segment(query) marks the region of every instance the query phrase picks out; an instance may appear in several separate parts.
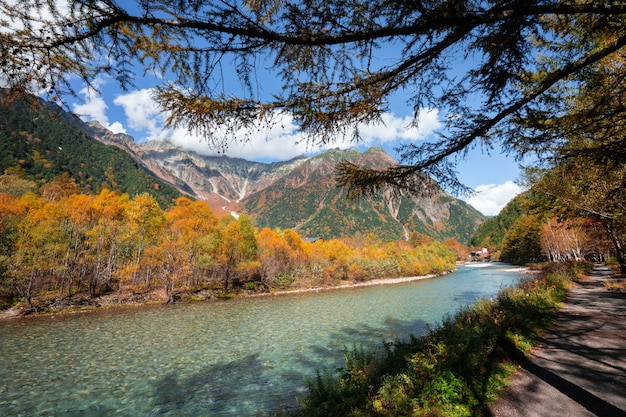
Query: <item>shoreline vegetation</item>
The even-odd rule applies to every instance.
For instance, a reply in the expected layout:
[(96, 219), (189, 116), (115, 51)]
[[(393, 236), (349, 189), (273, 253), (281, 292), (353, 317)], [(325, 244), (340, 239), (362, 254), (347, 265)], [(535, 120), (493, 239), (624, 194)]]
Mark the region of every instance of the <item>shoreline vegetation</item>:
[[(80, 303), (71, 303), (65, 306), (37, 311), (25, 311), (25, 306), (15, 306), (8, 309), (0, 310), (0, 321), (29, 317), (40, 317), (48, 315), (65, 315), (96, 311), (105, 308), (143, 307), (141, 306), (163, 304), (163, 296), (159, 290), (144, 294), (140, 297), (136, 297), (132, 300), (133, 295), (116, 293), (107, 294), (91, 299), (87, 299), (87, 294), (74, 294), (75, 300)], [(346, 290), (381, 285), (390, 285), (436, 278), (446, 275), (452, 271), (436, 274), (431, 274), (416, 276), (374, 279), (361, 282), (343, 282), (338, 285), (328, 286), (321, 286), (264, 292), (243, 292), (221, 297), (194, 298), (194, 293), (186, 293), (180, 302), (210, 302), (222, 299), (237, 298), (250, 298), (278, 296), (340, 290)]]
[(25, 314), (78, 309), (92, 305), (192, 302), (210, 299), (227, 299), (242, 295), (339, 286), (346, 283), (367, 283), (377, 279), (437, 275), (453, 270), (457, 260), (466, 258), (467, 248), (451, 237), (441, 242), (417, 232), (409, 233), (408, 240), (384, 241), (372, 233), (355, 235), (349, 238), (304, 238), (292, 230), (257, 228), (247, 215), (217, 217), (205, 203), (181, 197), (164, 211), (151, 195), (144, 194), (133, 197), (105, 189), (96, 195), (78, 194), (70, 177), (59, 178), (54, 184), (58, 193), (49, 194), (41, 185), (39, 195), (35, 185), (6, 173), (1, 180), (10, 180), (23, 186), (15, 195), (0, 192), (0, 309)]
[[(113, 308), (136, 307), (163, 304), (163, 296), (158, 290), (142, 295), (146, 298), (137, 298), (129, 300), (133, 295), (116, 293), (108, 294), (92, 299), (87, 299), (85, 294), (74, 294), (76, 300), (84, 303), (71, 303), (66, 306), (38, 311), (25, 311), (24, 306), (15, 306), (8, 309), (0, 310), (0, 321), (26, 317), (37, 317), (52, 315), (74, 314), (84, 312), (91, 312), (103, 308)], [(187, 293), (181, 302), (210, 302), (225, 298), (250, 298), (278, 296), (330, 291), (355, 289), (381, 285), (391, 285), (438, 278), (455, 271), (451, 270), (436, 274), (428, 274), (424, 275), (389, 278), (381, 278), (358, 282), (345, 282), (330, 286), (321, 286), (264, 292), (258, 293), (244, 292), (223, 297), (194, 298), (194, 294)], [(526, 267), (516, 267), (521, 271), (531, 271)]]
[[(67, 304), (54, 308), (50, 308), (39, 311), (28, 310), (22, 305), (0, 310), (0, 322), (13, 319), (28, 317), (40, 317), (48, 315), (66, 315), (96, 311), (103, 308), (115, 308), (138, 307), (163, 304), (163, 296), (162, 291), (157, 290), (142, 294), (128, 292), (124, 293), (114, 292), (91, 299), (87, 294), (77, 294), (73, 296), (74, 302), (70, 299)], [(353, 289), (382, 285), (391, 285), (438, 278), (455, 271), (451, 270), (435, 274), (389, 278), (379, 278), (361, 282), (353, 281), (340, 283), (336, 285), (320, 286), (261, 292), (242, 292), (225, 296), (209, 295), (205, 291), (203, 297), (199, 297), (193, 293), (185, 292), (178, 293), (183, 295), (180, 302), (210, 302), (222, 299), (267, 297)], [(520, 271), (531, 272), (529, 267), (514, 267)]]
[(555, 312), (566, 299), (569, 287), (586, 273), (586, 263), (550, 264), (542, 267), (538, 274), (529, 274), (518, 286), (502, 289), (495, 300), (480, 300), (446, 317), (440, 326), (419, 337), (383, 343), (377, 348), (354, 347), (345, 351), (345, 367), (332, 371), (319, 371), (316, 378), (308, 381), (308, 394), (302, 401), (302, 408), (289, 416), (310, 417), (333, 415), (337, 417), (394, 416), (400, 415), (430, 417), (491, 416), (490, 407), (502, 391), (517, 368), (516, 363), (528, 354), (555, 319)]

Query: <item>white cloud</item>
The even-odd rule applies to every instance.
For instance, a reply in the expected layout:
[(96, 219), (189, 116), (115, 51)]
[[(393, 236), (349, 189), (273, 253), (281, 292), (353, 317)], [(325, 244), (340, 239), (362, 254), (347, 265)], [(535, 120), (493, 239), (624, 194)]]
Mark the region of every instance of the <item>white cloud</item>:
[(79, 92), (84, 96), (84, 104), (73, 104), (73, 112), (85, 120), (96, 120), (103, 124), (103, 125), (108, 124), (108, 118), (105, 111), (108, 107), (105, 102), (101, 97), (96, 96), (86, 88)]
[(23, 30), (27, 27), (23, 24), (22, 19), (27, 20), (32, 30), (42, 30), (48, 26), (56, 26), (59, 19), (54, 16), (67, 16), (70, 11), (70, 5), (68, 0), (55, 0), (54, 5), (55, 13), (46, 2), (39, 2), (36, 8), (31, 7), (26, 3), (19, 0), (9, 0), (4, 2), (8, 8), (13, 8), (19, 10), (24, 15), (19, 19), (6, 19), (6, 16), (1, 16), (7, 20), (0, 26), (0, 33), (11, 33)]
[(373, 145), (397, 141), (399, 139), (412, 141), (424, 139), (431, 134), (437, 129), (441, 127), (441, 123), (438, 117), (439, 114), (437, 109), (422, 109), (419, 115), (417, 125), (412, 125), (412, 117), (406, 116), (403, 118), (398, 117), (391, 113), (385, 113), (382, 117), (382, 123), (359, 127), (364, 143)]
[(506, 181), (505, 183), (496, 185), (497, 184), (486, 184), (477, 186), (475, 195), (465, 200), (468, 203), (485, 215), (490, 216), (498, 214), (506, 204), (518, 194), (522, 192), (522, 188), (518, 185), (511, 181)]
[(127, 133), (126, 130), (123, 125), (119, 122), (115, 122), (111, 124), (109, 124), (107, 128), (113, 132), (114, 133)]
[[(103, 98), (95, 93), (93, 88), (85, 87), (79, 93), (83, 96), (84, 102), (83, 104), (73, 104), (73, 112), (85, 121), (95, 120), (110, 130), (115, 133), (126, 133), (126, 130), (120, 122), (109, 123), (109, 119), (106, 113), (108, 106)], [(99, 85), (103, 84), (104, 82), (100, 80), (96, 80), (93, 85), (99, 88)]]
[(134, 91), (130, 93), (116, 96), (113, 102), (123, 108), (128, 122), (128, 126), (137, 131), (146, 131), (147, 135), (145, 139), (149, 140), (163, 138), (163, 131), (164, 115), (155, 102), (152, 97), (152, 89), (143, 89)]
[[(257, 126), (247, 131), (240, 131), (225, 150), (227, 156), (256, 160), (287, 160), (300, 155), (330, 148), (348, 148), (356, 145), (348, 138), (340, 138), (324, 146), (309, 143), (302, 135), (290, 114), (277, 115), (277, 122), (267, 127)], [(116, 96), (114, 103), (124, 108), (128, 126), (144, 137), (135, 137), (139, 141), (168, 138), (175, 144), (188, 150), (192, 150), (204, 155), (218, 155), (221, 150), (210, 147), (206, 139), (189, 131), (184, 127), (173, 129), (164, 129), (165, 115), (154, 102), (150, 88)], [(425, 109), (421, 114), (418, 126), (412, 126), (410, 117), (399, 117), (389, 113), (382, 115), (382, 124), (358, 126), (362, 138), (360, 144), (366, 146), (380, 146), (398, 140), (419, 140), (425, 138), (440, 126), (437, 109)]]
[[(255, 160), (263, 159), (276, 160), (287, 160), (306, 153), (311, 150), (303, 139), (289, 115), (282, 115), (278, 123), (268, 127), (258, 126), (252, 129), (238, 132), (234, 140), (230, 140), (225, 152), (226, 156)], [(192, 150), (203, 155), (218, 155), (218, 149), (210, 147), (205, 138), (191, 133), (186, 128), (178, 128), (167, 133), (172, 142), (188, 150)]]

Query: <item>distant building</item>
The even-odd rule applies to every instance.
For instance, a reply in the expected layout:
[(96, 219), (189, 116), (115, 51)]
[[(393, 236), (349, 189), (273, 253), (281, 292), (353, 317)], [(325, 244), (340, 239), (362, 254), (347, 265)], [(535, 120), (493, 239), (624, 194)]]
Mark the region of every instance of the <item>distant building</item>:
[(491, 257), (491, 255), (486, 247), (484, 247), (479, 251), (474, 251), (470, 253), (470, 261), (475, 262), (486, 262), (490, 261)]

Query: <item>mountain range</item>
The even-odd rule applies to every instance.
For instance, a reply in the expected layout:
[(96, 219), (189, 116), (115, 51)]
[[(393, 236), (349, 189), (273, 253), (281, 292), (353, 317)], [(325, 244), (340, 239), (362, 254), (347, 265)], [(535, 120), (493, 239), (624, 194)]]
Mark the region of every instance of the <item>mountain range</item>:
[[(398, 163), (382, 149), (372, 148), (364, 152), (353, 149), (345, 150), (330, 150), (315, 156), (303, 156), (284, 162), (264, 163), (223, 156), (204, 156), (192, 151), (187, 151), (166, 140), (138, 143), (130, 136), (109, 131), (97, 122), (86, 123), (52, 103), (45, 103), (29, 110), (27, 106), (21, 105), (19, 111), (21, 123), (4, 116), (0, 133), (0, 147), (7, 149), (19, 148), (21, 153), (15, 152), (16, 157), (0, 159), (0, 172), (20, 161), (33, 160), (33, 155), (53, 155), (63, 149), (74, 155), (94, 154), (93, 147), (104, 144), (108, 150), (119, 157), (129, 159), (123, 164), (117, 163), (115, 169), (99, 166), (93, 170), (113, 171), (117, 185), (122, 192), (136, 193), (141, 192), (123, 184), (128, 174), (122, 170), (142, 170), (141, 179), (151, 178), (148, 190), (167, 190), (170, 200), (176, 196), (169, 190), (176, 189), (181, 193), (208, 203), (217, 215), (247, 213), (258, 227), (292, 229), (304, 237), (325, 239), (370, 234), (382, 240), (408, 238), (413, 231), (438, 239), (451, 237), (467, 243), (485, 216), (466, 203), (455, 198), (438, 187), (426, 196), (417, 196), (404, 192), (382, 194), (373, 198), (347, 200), (345, 191), (335, 185), (335, 164), (344, 160), (380, 170)], [(2, 102), (2, 112), (6, 116), (17, 103)], [(98, 182), (96, 172), (82, 182), (88, 186)], [(81, 162), (80, 169), (69, 172), (71, 176), (84, 175), (85, 163)], [(53, 161), (49, 165), (61, 170), (60, 162)], [(113, 158), (100, 156), (99, 161)], [(125, 155), (116, 155), (121, 149)], [(37, 112), (24, 116), (29, 111)], [(70, 132), (72, 138), (65, 138)]]
[(375, 169), (382, 169), (398, 163), (381, 148), (371, 148), (363, 153), (355, 149), (326, 151), (316, 156), (303, 156), (284, 162), (264, 163), (223, 156), (204, 156), (192, 151), (187, 151), (167, 141), (149, 141), (138, 144), (128, 135), (112, 133), (96, 122), (90, 122), (85, 129), (97, 140), (123, 149), (156, 177), (178, 188), (182, 192), (207, 202), (218, 215), (222, 213), (247, 213), (258, 227), (293, 229), (306, 238), (330, 238), (372, 234), (382, 239), (407, 239), (412, 231), (439, 239), (451, 237), (466, 243), (486, 217), (471, 206), (435, 186), (436, 191), (426, 196), (415, 196), (406, 192), (388, 193), (370, 199), (348, 200), (345, 191), (335, 185), (335, 167), (339, 161), (346, 160)]

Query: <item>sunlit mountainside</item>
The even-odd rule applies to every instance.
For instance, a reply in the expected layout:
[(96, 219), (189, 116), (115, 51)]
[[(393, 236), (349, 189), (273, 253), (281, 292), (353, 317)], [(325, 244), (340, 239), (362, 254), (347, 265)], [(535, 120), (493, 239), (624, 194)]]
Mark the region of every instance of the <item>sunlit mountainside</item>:
[(150, 193), (164, 208), (172, 204), (173, 199), (181, 195), (177, 189), (149, 174), (140, 164), (125, 152), (115, 147), (106, 146), (95, 140), (80, 127), (80, 120), (74, 115), (64, 112), (55, 104), (44, 102), (33, 97), (28, 104), (20, 100), (8, 100), (4, 92), (0, 89), (0, 175), (8, 169), (21, 171), (41, 184), (47, 182), (64, 173), (75, 179), (79, 190), (86, 193), (97, 193), (103, 186), (132, 196), (144, 193)]
[(396, 163), (387, 153), (376, 147), (363, 153), (353, 150), (343, 151), (331, 150), (301, 163), (282, 178), (262, 190), (247, 197), (243, 202), (246, 212), (253, 213), (258, 223), (272, 227), (293, 227), (302, 235), (328, 238), (340, 235), (343, 230), (350, 230), (352, 235), (359, 233), (366, 235), (372, 232), (375, 236), (391, 239), (405, 238), (412, 232), (417, 232), (439, 239), (453, 237), (462, 242), (468, 241), (478, 225), (484, 220), (484, 216), (466, 203), (453, 197), (437, 187), (437, 191), (426, 196), (413, 196), (406, 193), (386, 193), (371, 199), (347, 200), (345, 191), (335, 186), (333, 173), (337, 162), (344, 159), (372, 168), (383, 168)]
[[(105, 183), (131, 195), (147, 191), (158, 194), (160, 203), (166, 204), (180, 192), (207, 202), (217, 215), (247, 213), (258, 227), (293, 229), (304, 237), (330, 238), (372, 234), (383, 239), (403, 239), (414, 231), (439, 239), (450, 237), (467, 243), (485, 217), (471, 206), (440, 189), (422, 198), (403, 193), (382, 195), (372, 199), (346, 200), (344, 191), (335, 185), (334, 175), (336, 162), (346, 160), (373, 168), (384, 168), (398, 163), (381, 149), (374, 148), (362, 153), (356, 150), (331, 150), (313, 157), (300, 157), (286, 162), (262, 163), (227, 157), (204, 156), (178, 147), (167, 141), (150, 141), (138, 144), (128, 135), (111, 133), (96, 122), (87, 123), (51, 104), (37, 101), (38, 105), (33, 108), (17, 102), (2, 105), (0, 171), (19, 164), (31, 174), (47, 179), (65, 170), (86, 190), (95, 191)], [(123, 156), (125, 163), (117, 162)]]

